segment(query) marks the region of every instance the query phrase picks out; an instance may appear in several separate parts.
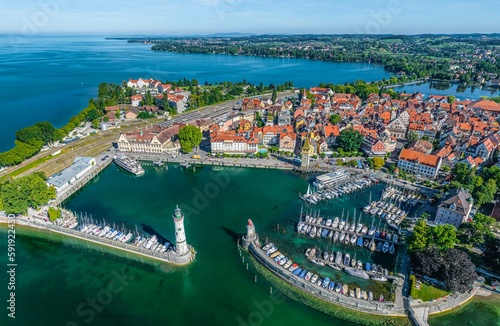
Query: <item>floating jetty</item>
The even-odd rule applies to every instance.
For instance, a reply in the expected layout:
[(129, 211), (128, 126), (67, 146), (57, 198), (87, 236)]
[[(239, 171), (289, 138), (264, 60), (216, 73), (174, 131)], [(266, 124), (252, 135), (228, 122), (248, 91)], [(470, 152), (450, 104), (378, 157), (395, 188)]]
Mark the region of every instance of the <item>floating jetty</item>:
[(379, 182), (378, 180), (367, 176), (358, 178), (353, 180), (345, 175), (349, 176), (348, 172), (343, 173), (336, 171), (337, 173), (334, 178), (333, 173), (320, 176), (317, 177), (317, 181), (313, 183), (314, 187), (321, 190), (315, 192), (311, 190), (311, 186), (309, 186), (305, 195), (299, 194), (300, 198), (309, 204), (314, 205), (321, 201), (335, 199), (347, 194), (353, 193)]
[(301, 211), (301, 216), (297, 225), (297, 232), (300, 234), (306, 234), (313, 238), (322, 238), (333, 243), (338, 242), (342, 244), (355, 246), (364, 247), (373, 251), (380, 251), (392, 254), (395, 252), (395, 246), (401, 245), (398, 234), (376, 229), (373, 225), (369, 228), (361, 223), (357, 222), (355, 215), (352, 220), (336, 217), (333, 219), (320, 217), (318, 212), (314, 215), (304, 214), (304, 216)]

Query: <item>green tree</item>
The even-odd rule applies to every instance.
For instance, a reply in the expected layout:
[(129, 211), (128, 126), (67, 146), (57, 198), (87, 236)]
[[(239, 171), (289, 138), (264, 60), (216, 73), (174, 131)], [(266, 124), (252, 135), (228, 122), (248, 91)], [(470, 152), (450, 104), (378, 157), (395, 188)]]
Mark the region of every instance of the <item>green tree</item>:
[(449, 224), (445, 224), (443, 225), (439, 225), (435, 227), (430, 228), (430, 234), (429, 243), (441, 249), (449, 249), (453, 248), (458, 241), (455, 227)]
[(93, 121), (92, 119), (92, 128), (97, 129), (98, 129), (100, 124), (98, 119), (94, 119)]
[(379, 157), (374, 157), (373, 160), (373, 169), (378, 170), (382, 168), (385, 164), (385, 160), (383, 158)]
[(273, 104), (276, 103), (277, 97), (277, 90), (275, 87), (272, 92), (272, 102)]
[(496, 183), (494, 179), (490, 179), (485, 183), (483, 183), (479, 186), (475, 188), (473, 194), (473, 198), (475, 203), (480, 206), (486, 203), (491, 202), (494, 198), (494, 196), (497, 191), (497, 187)]
[(352, 128), (346, 128), (348, 129), (343, 129), (340, 133), (337, 140), (338, 146), (344, 150), (344, 151), (351, 152), (357, 151), (361, 148), (360, 147), (364, 140), (362, 135), (359, 131), (355, 130)]
[(191, 152), (195, 146), (197, 146), (201, 143), (202, 137), (202, 133), (200, 129), (194, 126), (187, 125), (180, 129), (178, 135), (180, 142), (182, 151), (185, 153)]
[(8, 214), (19, 214), (26, 213), (29, 207), (37, 208), (42, 205), (46, 204), (49, 200), (55, 198), (56, 192), (53, 187), (48, 187), (43, 177), (38, 174), (31, 174), (20, 178), (9, 181), (7, 183), (3, 184), (0, 193), (3, 203), (5, 212)]
[(407, 243), (409, 252), (414, 252), (422, 250), (427, 247), (429, 239), (429, 229), (426, 223), (425, 219), (422, 218), (417, 221), (413, 232), (409, 238)]
[(413, 131), (410, 131), (408, 134), (407, 138), (408, 142), (415, 141), (413, 140), (418, 140), (419, 138), (417, 133)]
[(341, 118), (340, 115), (336, 114), (332, 114), (330, 117), (330, 122), (334, 125), (336, 125), (341, 122)]
[(59, 208), (51, 206), (51, 208), (50, 206), (47, 212), (49, 217), (49, 218), (51, 221), (55, 221), (56, 220), (62, 216), (62, 212)]
[(451, 172), (455, 181), (459, 182), (459, 183), (468, 188), (474, 181), (475, 173), (475, 169), (470, 169), (468, 165), (463, 162), (459, 162), (461, 163), (458, 163), (452, 168)]
[(456, 99), (456, 97), (452, 95), (451, 95), (447, 97), (448, 103), (452, 104)]

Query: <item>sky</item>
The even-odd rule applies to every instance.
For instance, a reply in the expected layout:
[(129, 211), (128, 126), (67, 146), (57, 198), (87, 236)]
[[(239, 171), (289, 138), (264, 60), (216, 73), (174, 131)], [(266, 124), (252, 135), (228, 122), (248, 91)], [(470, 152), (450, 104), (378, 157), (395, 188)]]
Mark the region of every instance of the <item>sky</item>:
[(0, 0), (1, 12), (0, 33), (32, 35), (45, 34), (95, 34), (111, 36), (146, 35), (184, 35), (240, 32), (259, 34), (276, 33), (299, 34), (410, 34), (433, 33), (487, 33), (500, 32), (498, 21), (498, 0), (467, 1), (463, 0), (361, 0), (354, 1), (278, 0), (185, 0), (178, 1), (166, 0), (131, 1), (127, 0), (24, 0), (20, 1)]

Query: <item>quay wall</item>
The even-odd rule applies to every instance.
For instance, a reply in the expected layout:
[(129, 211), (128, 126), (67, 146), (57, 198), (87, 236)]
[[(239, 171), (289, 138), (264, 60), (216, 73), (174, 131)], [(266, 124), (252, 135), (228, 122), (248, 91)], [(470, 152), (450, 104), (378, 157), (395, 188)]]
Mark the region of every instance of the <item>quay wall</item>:
[[(133, 245), (91, 235), (70, 229), (61, 227), (51, 223), (47, 222), (33, 220), (33, 221), (26, 218), (20, 218), (18, 217), (14, 219), (17, 224), (53, 232), (87, 241), (97, 244), (139, 255), (155, 260), (175, 265), (186, 265), (194, 261), (195, 255), (196, 253), (192, 247), (189, 255), (179, 256), (170, 251), (163, 253), (155, 253), (150, 250), (146, 250), (145, 248), (139, 248)], [(0, 217), (0, 223), (7, 223), (8, 218), (4, 217)]]
[(288, 271), (279, 266), (260, 249), (256, 247), (253, 242), (249, 247), (249, 251), (256, 260), (268, 270), (296, 288), (322, 300), (359, 312), (384, 316), (401, 317), (406, 318), (407, 316), (402, 308), (393, 307), (385, 304), (381, 304), (376, 301), (367, 301), (345, 296), (339, 293), (329, 291), (298, 278)]
[(111, 156), (105, 160), (100, 162), (88, 172), (86, 173), (74, 183), (60, 193), (58, 193), (56, 198), (53, 203), (54, 207), (59, 205), (79, 190), (85, 186), (88, 182), (94, 178), (108, 166), (113, 160)]

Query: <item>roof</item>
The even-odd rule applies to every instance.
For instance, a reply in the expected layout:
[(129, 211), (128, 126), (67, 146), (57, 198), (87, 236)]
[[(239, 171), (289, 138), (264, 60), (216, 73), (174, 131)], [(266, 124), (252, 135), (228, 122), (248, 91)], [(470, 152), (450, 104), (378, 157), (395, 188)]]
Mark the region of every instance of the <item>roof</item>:
[(474, 108), (477, 108), (488, 111), (500, 111), (500, 104), (490, 100), (479, 100), (477, 101), (471, 102), (471, 106)]
[(469, 210), (472, 205), (472, 196), (466, 191), (462, 189), (455, 189), (446, 197), (442, 200), (439, 206), (454, 210), (456, 211), (465, 213), (469, 211)]
[(80, 173), (90, 166), (93, 159), (95, 158), (89, 157), (76, 157), (73, 162), (71, 166), (65, 169), (56, 175), (48, 179), (47, 182), (57, 188), (59, 188), (65, 184), (67, 184)]
[(441, 158), (435, 155), (431, 154), (427, 154), (412, 150), (408, 149), (403, 149), (400, 154), (399, 159), (400, 159), (408, 161), (416, 162), (420, 164), (436, 167), (437, 167), (439, 163)]

